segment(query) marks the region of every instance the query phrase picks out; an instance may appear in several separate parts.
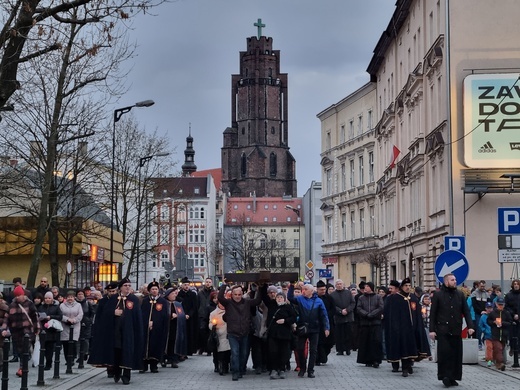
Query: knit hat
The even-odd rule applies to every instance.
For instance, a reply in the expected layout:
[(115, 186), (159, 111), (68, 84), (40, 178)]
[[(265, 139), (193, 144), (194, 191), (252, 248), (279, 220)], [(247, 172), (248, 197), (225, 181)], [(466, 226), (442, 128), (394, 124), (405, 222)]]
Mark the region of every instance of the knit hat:
[(44, 298), (53, 298), (53, 296), (52, 292), (48, 291), (50, 292), (46, 292), (44, 296)]
[(374, 293), (375, 287), (375, 286), (373, 282), (366, 282), (366, 286), (367, 284), (371, 289)]
[(272, 285), (268, 287), (267, 290), (268, 293), (274, 292), (278, 292), (278, 288), (275, 286)]
[(20, 286), (15, 287), (15, 290), (14, 288), (13, 293), (14, 297), (16, 297), (21, 296), (25, 294), (25, 292), (22, 286), (18, 285)]
[(322, 280), (319, 280), (316, 285), (317, 288), (326, 287), (325, 281), (324, 283)]

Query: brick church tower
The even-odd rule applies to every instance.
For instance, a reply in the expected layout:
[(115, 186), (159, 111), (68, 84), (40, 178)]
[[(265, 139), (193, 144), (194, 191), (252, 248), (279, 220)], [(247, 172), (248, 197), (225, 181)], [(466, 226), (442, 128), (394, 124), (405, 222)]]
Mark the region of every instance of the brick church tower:
[(288, 94), (287, 73), (280, 73), (280, 51), (272, 49), (273, 39), (262, 35), (261, 30), (264, 26), (260, 19), (255, 24), (258, 28), (258, 36), (247, 38), (247, 51), (240, 52), (240, 74), (232, 75), (232, 125), (223, 132), (222, 163), (222, 189), (232, 197), (247, 197), (254, 193), (259, 197), (280, 197), (286, 195), (297, 197), (297, 186), (295, 172), (295, 160), (289, 150), (288, 137)]

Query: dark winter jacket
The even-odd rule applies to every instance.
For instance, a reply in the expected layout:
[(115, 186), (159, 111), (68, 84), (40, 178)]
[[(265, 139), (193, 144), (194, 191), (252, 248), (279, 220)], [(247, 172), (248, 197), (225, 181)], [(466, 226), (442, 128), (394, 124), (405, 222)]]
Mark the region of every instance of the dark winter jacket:
[[(354, 321), (354, 313), (356, 302), (349, 289), (344, 289), (342, 290), (336, 290), (331, 293), (330, 296), (335, 306), (335, 315), (334, 319), (336, 324), (340, 324)], [(345, 316), (341, 313), (343, 309), (347, 309), (347, 313)]]
[(515, 314), (516, 315), (520, 315), (520, 290), (511, 290), (506, 294), (505, 299), (505, 310), (506, 310), (510, 313), (513, 318)]
[[(61, 322), (63, 316), (57, 301), (54, 301), (54, 303), (49, 305), (44, 303), (39, 306), (37, 310), (41, 313), (45, 313), (45, 316), (50, 318)], [(56, 341), (60, 339), (60, 332), (53, 328), (46, 328), (45, 325), (49, 320), (45, 318), (41, 321), (42, 328), (45, 328), (46, 336), (46, 341)]]
[(358, 300), (357, 307), (357, 312), (360, 326), (370, 326), (381, 325), (381, 316), (384, 309), (383, 300), (381, 296), (373, 292), (371, 293), (366, 293), (360, 296)]
[(462, 329), (462, 321), (464, 316), (468, 328), (475, 329), (464, 294), (459, 290), (455, 288), (449, 288), (444, 285), (433, 295), (430, 313), (430, 321), (429, 330), (438, 334), (447, 335), (461, 335)]
[[(292, 325), (296, 320), (296, 314), (291, 304), (287, 303), (282, 305), (278, 305), (275, 300), (273, 305), (271, 302), (268, 307), (268, 311), (270, 319), (266, 323), (268, 335), (270, 338), (286, 340), (290, 340), (292, 336)], [(281, 319), (284, 319), (284, 323), (280, 324), (276, 322)]]
[(308, 333), (319, 333), (321, 329), (330, 331), (330, 326), (328, 318), (327, 311), (323, 302), (315, 292), (309, 299), (303, 295), (296, 297), (292, 296), (293, 291), (290, 287), (288, 296), (290, 302), (298, 306), (297, 311), (299, 316), (298, 319), (297, 324), (301, 324), (305, 323), (308, 324)]
[(224, 320), (227, 322), (227, 330), (228, 334), (240, 337), (248, 335), (251, 329), (251, 308), (257, 306), (261, 303), (261, 294), (257, 294), (256, 299), (242, 298), (239, 302), (235, 302), (232, 298), (227, 300), (225, 297), (226, 285), (224, 284), (219, 288), (218, 301), (224, 307), (226, 311)]
[[(505, 310), (501, 310), (495, 309), (488, 315), (487, 322), (491, 329), (491, 339), (500, 341), (505, 342), (509, 339), (509, 329), (512, 323), (512, 318), (510, 313)], [(500, 318), (502, 326), (498, 327), (495, 321)]]

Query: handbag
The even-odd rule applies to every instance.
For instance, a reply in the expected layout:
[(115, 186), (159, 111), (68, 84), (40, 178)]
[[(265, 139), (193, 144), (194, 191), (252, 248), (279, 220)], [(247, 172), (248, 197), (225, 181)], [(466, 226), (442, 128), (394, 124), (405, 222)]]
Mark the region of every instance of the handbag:
[(50, 319), (44, 326), (47, 328), (55, 329), (55, 330), (59, 332), (63, 331), (63, 327), (62, 322), (54, 319)]
[(214, 353), (218, 352), (219, 342), (219, 338), (217, 332), (216, 325), (214, 325), (211, 330), (208, 338), (206, 351)]
[(303, 336), (307, 334), (308, 332), (308, 328), (309, 324), (305, 322), (300, 324), (299, 324), (296, 329), (296, 334), (299, 336)]
[[(297, 326), (296, 330), (296, 334), (299, 336), (304, 336), (308, 334), (309, 328), (309, 323), (307, 322), (300, 322)], [(299, 301), (298, 304), (300, 308), (300, 319), (301, 317), (301, 313), (305, 313), (306, 311), (300, 303)], [(309, 316), (313, 309), (315, 304), (316, 300), (314, 300), (310, 310), (309, 312)]]

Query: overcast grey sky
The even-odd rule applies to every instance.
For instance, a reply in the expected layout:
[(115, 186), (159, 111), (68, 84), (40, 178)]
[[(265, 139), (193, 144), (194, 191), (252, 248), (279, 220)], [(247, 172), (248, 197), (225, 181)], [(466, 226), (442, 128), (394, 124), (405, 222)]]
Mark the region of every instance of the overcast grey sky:
[(157, 16), (137, 17), (130, 39), (138, 43), (137, 56), (131, 63), (133, 67), (128, 80), (130, 89), (118, 103), (123, 106), (151, 98), (157, 103), (152, 107), (133, 111), (138, 121), (149, 130), (159, 129), (159, 134), (167, 134), (177, 149), (176, 159), (182, 164), (185, 141), (190, 123), (194, 139), (195, 161), (199, 170), (221, 167), (220, 155), (223, 129), (231, 125), (231, 75), (239, 72), (239, 52), (245, 50), (247, 37), (256, 36), (258, 30), (253, 25), (259, 17), (266, 26), (261, 34), (273, 38), (273, 49), (281, 51), (281, 72), (289, 74), (289, 147), (295, 158), (299, 197), (304, 194), (312, 180), (321, 181), (320, 160), (320, 123), (316, 116), (319, 112), (342, 99), (369, 80), (366, 70), (376, 43), (387, 25), (395, 7), (395, 0), (177, 0), (156, 9)]

